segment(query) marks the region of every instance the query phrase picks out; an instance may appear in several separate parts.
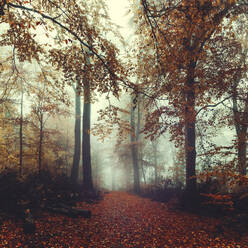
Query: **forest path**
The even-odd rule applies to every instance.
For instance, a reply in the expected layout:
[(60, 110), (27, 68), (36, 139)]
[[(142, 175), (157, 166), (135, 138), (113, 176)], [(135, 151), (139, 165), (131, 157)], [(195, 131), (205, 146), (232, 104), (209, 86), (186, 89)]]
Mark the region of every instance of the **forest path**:
[(31, 235), (24, 235), (21, 226), (11, 222), (3, 224), (2, 230), (0, 232), (0, 247), (20, 247), (24, 248), (39, 247), (50, 248), (54, 247), (67, 248), (71, 247), (80, 248), (144, 248), (161, 248), (165, 247), (174, 248), (192, 248), (209, 247), (244, 248), (248, 247), (248, 242), (244, 240), (241, 242), (235, 242), (231, 237), (227, 239), (223, 237), (213, 237), (213, 232), (217, 223), (214, 219), (196, 216), (196, 215), (168, 210), (167, 204), (156, 202), (130, 194), (122, 192), (112, 192), (104, 195), (103, 200), (95, 204), (80, 203), (78, 206), (92, 211), (92, 215), (91, 219), (79, 218), (71, 218), (61, 215), (45, 213), (43, 216), (36, 220), (36, 233)]

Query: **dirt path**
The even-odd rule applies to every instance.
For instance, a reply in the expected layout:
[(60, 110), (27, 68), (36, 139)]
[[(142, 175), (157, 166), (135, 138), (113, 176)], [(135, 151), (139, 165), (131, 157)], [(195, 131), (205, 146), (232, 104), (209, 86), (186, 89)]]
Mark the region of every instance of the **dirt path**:
[(53, 247), (98, 248), (161, 248), (165, 247), (176, 248), (207, 247), (212, 248), (217, 247), (234, 248), (244, 248), (248, 247), (248, 240), (240, 242), (235, 241), (230, 237), (226, 238), (222, 237), (214, 237), (213, 232), (216, 224), (216, 220), (208, 218), (200, 218), (196, 216), (179, 212), (169, 211), (166, 204), (151, 201), (147, 199), (121, 192), (113, 192), (105, 195), (104, 200), (96, 204), (90, 205), (83, 203), (78, 205), (83, 208), (91, 209), (92, 213), (92, 219), (87, 219), (81, 218), (73, 219), (63, 216), (46, 214), (36, 221), (37, 232), (32, 235), (23, 235), (21, 226), (10, 222), (4, 223), (0, 235), (0, 247), (28, 247), (38, 247), (51, 248)]

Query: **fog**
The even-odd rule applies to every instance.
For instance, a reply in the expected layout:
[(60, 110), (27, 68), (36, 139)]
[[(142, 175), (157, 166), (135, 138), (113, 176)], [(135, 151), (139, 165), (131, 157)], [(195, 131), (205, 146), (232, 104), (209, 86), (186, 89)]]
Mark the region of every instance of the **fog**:
[[(124, 177), (125, 173), (123, 167), (125, 164), (118, 155), (116, 150), (117, 136), (116, 131), (113, 131), (113, 133), (106, 136), (104, 140), (100, 141), (98, 136), (91, 135), (92, 157), (93, 165), (95, 162), (94, 172), (99, 171), (102, 176), (101, 186), (110, 189), (119, 189), (124, 188), (125, 181)], [(109, 9), (109, 13), (112, 20), (118, 27), (118, 30), (124, 38), (127, 43), (129, 43), (134, 35), (134, 29), (132, 21), (132, 17), (128, 10), (129, 6), (128, 0), (108, 0)], [(175, 162), (176, 158), (177, 148), (175, 148), (174, 143), (170, 141), (170, 136), (169, 132), (165, 132), (158, 140), (157, 152), (158, 162), (162, 169), (160, 175), (164, 178), (171, 175), (170, 169)], [(130, 95), (125, 93), (118, 99), (108, 94), (96, 95), (96, 101), (92, 104), (91, 117), (92, 128), (99, 124), (98, 119), (99, 115), (99, 111), (104, 109), (110, 105), (110, 104), (122, 108), (130, 108), (130, 106), (126, 103), (130, 101)], [(49, 120), (48, 125), (55, 126), (55, 129), (63, 130), (64, 134), (69, 136), (73, 144), (74, 132), (74, 92), (71, 86), (66, 86), (66, 90), (69, 96), (72, 105), (68, 109), (70, 116), (62, 119), (52, 118)], [(218, 130), (218, 134), (210, 138), (217, 146), (226, 146), (231, 145), (235, 136), (235, 132), (234, 128), (230, 129), (223, 128)], [(24, 62), (16, 64), (21, 72), (31, 80), (33, 74), (41, 73), (40, 66), (36, 63), (29, 64), (31, 63)], [(40, 42), (49, 46), (53, 46), (53, 39), (56, 33), (51, 32), (49, 38), (46, 34), (46, 30), (39, 26), (36, 30), (37, 34), (36, 39)], [(28, 114), (30, 111), (30, 107), (33, 101), (32, 96), (28, 96), (24, 91), (24, 114)], [(125, 55), (125, 49), (115, 36), (109, 34), (109, 39), (113, 41), (120, 50), (120, 56)], [(140, 145), (144, 150), (146, 146), (152, 146), (153, 142), (148, 139), (147, 140), (143, 137)], [(146, 173), (151, 176), (154, 172), (152, 166), (146, 168)], [(11, 52), (11, 49), (5, 49), (1, 55), (7, 54)], [(8, 26), (1, 26), (1, 33), (7, 32), (4, 28)], [(148, 164), (153, 162), (147, 160), (143, 162)], [(131, 164), (130, 157), (129, 157), (126, 162)], [(127, 135), (126, 142), (131, 138)], [(144, 183), (144, 178), (141, 178), (141, 182)], [(113, 127), (117, 130), (118, 126)], [(123, 146), (128, 145), (124, 142)], [(162, 104), (166, 104), (166, 102), (162, 102)], [(37, 88), (39, 84), (37, 81)]]

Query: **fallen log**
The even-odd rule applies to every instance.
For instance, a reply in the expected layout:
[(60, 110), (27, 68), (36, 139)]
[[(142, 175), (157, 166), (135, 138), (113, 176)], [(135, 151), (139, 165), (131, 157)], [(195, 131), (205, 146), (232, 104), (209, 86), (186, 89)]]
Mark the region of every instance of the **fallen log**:
[(46, 209), (52, 212), (57, 213), (64, 214), (70, 217), (74, 218), (82, 216), (82, 217), (86, 218), (90, 218), (91, 216), (91, 211), (89, 210), (80, 209), (75, 207), (68, 206), (64, 204), (60, 204), (57, 206), (53, 207), (47, 206)]

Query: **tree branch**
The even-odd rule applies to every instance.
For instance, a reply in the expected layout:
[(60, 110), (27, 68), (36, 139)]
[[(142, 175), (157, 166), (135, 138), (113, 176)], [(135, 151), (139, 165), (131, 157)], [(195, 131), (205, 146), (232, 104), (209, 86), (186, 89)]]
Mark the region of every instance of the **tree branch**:
[(215, 104), (209, 105), (204, 106), (197, 111), (196, 116), (204, 109), (208, 108), (212, 108), (216, 107), (224, 102), (232, 97), (233, 96), (229, 96), (225, 98), (221, 101)]
[(7, 3), (7, 1), (5, 0), (3, 0), (1, 4), (0, 5), (0, 16), (3, 16), (4, 14), (4, 8)]
[[(108, 65), (108, 62), (105, 62), (101, 55), (100, 55), (95, 51), (94, 51), (93, 47), (85, 42), (73, 31), (58, 21), (56, 16), (55, 18), (41, 12), (41, 11), (31, 8), (21, 5), (17, 5), (9, 2), (8, 5), (10, 7), (23, 10), (30, 12), (36, 13), (37, 14), (44, 18), (49, 20), (63, 29), (73, 36), (76, 40), (78, 40), (80, 44), (88, 49), (94, 55), (100, 60), (103, 66), (107, 70), (111, 77), (115, 79), (120, 81), (124, 86), (133, 90), (136, 90), (136, 85), (128, 80), (125, 80), (116, 75), (111, 69)], [(154, 97), (149, 95), (143, 91), (141, 91), (137, 93), (140, 93), (149, 98), (154, 99)]]

